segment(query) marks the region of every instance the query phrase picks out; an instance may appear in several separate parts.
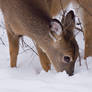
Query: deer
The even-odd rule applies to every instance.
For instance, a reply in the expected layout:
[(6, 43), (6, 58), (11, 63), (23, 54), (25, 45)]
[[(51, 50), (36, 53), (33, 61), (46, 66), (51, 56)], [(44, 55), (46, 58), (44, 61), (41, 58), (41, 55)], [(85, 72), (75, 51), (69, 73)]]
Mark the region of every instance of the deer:
[(57, 19), (53, 19), (53, 16), (57, 15), (61, 9), (60, 2), (60, 0), (19, 0), (0, 0), (0, 7), (2, 11), (4, 18), (6, 28), (8, 37), (9, 44), (10, 58), (10, 65), (12, 68), (17, 66), (17, 57), (19, 49), (19, 41), (21, 37), (25, 35), (26, 36), (30, 37), (35, 43), (39, 56), (41, 64), (44, 70), (47, 72), (51, 69), (51, 64), (52, 64), (57, 72), (61, 72), (65, 70), (69, 75), (73, 75), (75, 63), (79, 53), (79, 48), (77, 43), (75, 39), (73, 31), (75, 26), (75, 15), (73, 11), (68, 12), (64, 18), (63, 17), (62, 21), (58, 21)]
[(64, 10), (70, 2), (71, 3), (72, 3), (77, 14), (80, 19), (81, 17), (81, 22), (83, 26), (84, 41), (85, 42), (84, 51), (84, 60), (87, 61), (87, 58), (91, 56), (92, 56), (92, 36), (91, 38), (92, 34), (92, 25), (91, 27), (92, 23), (92, 6), (91, 8), (92, 4), (92, 0), (61, 0), (63, 7)]

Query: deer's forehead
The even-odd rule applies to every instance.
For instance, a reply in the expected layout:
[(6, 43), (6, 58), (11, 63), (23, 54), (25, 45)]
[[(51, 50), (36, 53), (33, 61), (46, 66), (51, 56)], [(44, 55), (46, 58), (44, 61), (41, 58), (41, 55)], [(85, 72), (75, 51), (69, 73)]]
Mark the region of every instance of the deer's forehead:
[(66, 41), (63, 36), (62, 38), (61, 36), (61, 40), (59, 40), (54, 43), (53, 43), (56, 48), (65, 49), (72, 49), (72, 46), (70, 41)]

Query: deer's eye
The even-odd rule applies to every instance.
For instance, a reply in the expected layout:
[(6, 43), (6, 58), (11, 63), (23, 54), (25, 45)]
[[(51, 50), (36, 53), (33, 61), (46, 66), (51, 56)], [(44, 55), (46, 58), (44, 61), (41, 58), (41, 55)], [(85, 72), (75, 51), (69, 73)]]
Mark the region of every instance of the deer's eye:
[(68, 56), (64, 56), (64, 61), (67, 63), (71, 62), (70, 61), (70, 57)]

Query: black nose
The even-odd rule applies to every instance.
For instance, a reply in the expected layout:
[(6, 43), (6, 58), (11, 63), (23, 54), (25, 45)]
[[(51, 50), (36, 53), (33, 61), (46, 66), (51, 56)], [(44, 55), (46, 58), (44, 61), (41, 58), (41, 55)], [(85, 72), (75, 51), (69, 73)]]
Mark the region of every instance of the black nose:
[(73, 76), (74, 75), (73, 71), (72, 73), (68, 74), (69, 76)]
[(72, 71), (66, 71), (69, 76), (75, 75), (74, 74), (74, 70), (70, 70)]
[(70, 57), (68, 56), (64, 56), (64, 61), (67, 63), (71, 62), (70, 61)]

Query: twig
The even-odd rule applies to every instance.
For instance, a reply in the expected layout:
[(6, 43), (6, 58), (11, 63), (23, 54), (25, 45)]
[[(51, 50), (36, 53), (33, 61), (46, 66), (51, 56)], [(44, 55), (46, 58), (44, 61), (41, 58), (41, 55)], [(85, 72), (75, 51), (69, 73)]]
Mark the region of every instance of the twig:
[(29, 51), (30, 49), (31, 48), (25, 50), (24, 48), (23, 51), (18, 54), (23, 54), (25, 52)]
[[(24, 41), (23, 37), (21, 38), (22, 42), (22, 46), (24, 47), (24, 45), (30, 49), (26, 49), (29, 50), (31, 49), (37, 56), (39, 56), (37, 52), (32, 48)], [(24, 52), (26, 51), (25, 49)]]
[(79, 24), (78, 22), (79, 25), (80, 23), (80, 27), (83, 32), (82, 22), (81, 24), (81, 22), (79, 18), (78, 19)]
[(75, 26), (75, 29), (78, 30), (78, 31), (75, 36), (75, 37), (80, 33), (78, 32), (82, 32), (84, 37), (84, 33), (82, 25), (82, 24), (79, 18), (78, 19), (78, 23), (75, 25), (79, 25), (81, 27), (79, 28)]
[(61, 7), (64, 12), (64, 10), (62, 0), (60, 0)]
[(88, 13), (88, 15), (92, 16), (92, 13), (90, 11), (89, 12), (87, 8), (80, 3), (80, 0), (77, 0), (79, 5), (84, 9), (84, 11)]
[[(66, 10), (64, 10), (63, 4), (62, 0), (60, 0), (60, 3), (62, 11), (62, 21), (60, 22), (64, 23)], [(62, 25), (63, 25), (63, 24), (62, 23)]]
[(87, 60), (88, 59), (84, 60), (85, 62), (85, 64), (88, 71), (89, 68), (88, 67)]
[(79, 64), (81, 67), (81, 57), (79, 52)]
[(5, 26), (0, 25), (1, 28), (5, 29)]
[(81, 32), (83, 32), (83, 30), (77, 27), (75, 27), (75, 29)]
[(0, 38), (0, 39), (3, 45), (6, 46), (1, 37)]

